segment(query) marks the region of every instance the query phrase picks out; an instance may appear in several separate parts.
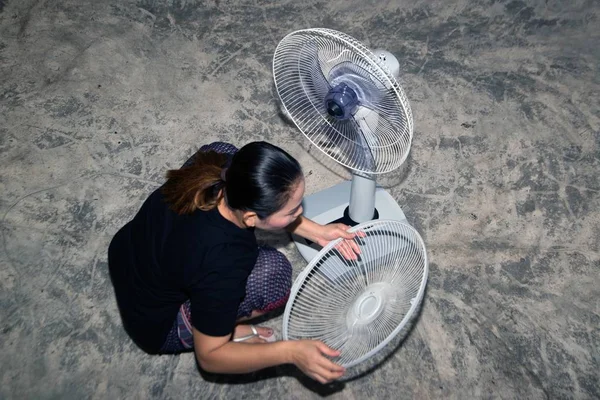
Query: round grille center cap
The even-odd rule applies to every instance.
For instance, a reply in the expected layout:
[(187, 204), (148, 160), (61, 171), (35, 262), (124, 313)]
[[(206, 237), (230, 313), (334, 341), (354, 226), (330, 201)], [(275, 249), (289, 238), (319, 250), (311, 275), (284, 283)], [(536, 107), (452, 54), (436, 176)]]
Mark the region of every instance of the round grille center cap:
[(380, 315), (384, 308), (385, 298), (385, 291), (386, 283), (377, 283), (371, 285), (365, 289), (363, 293), (355, 299), (350, 311), (347, 316), (347, 321), (349, 328), (357, 324), (362, 325), (370, 323), (376, 319)]
[(377, 306), (378, 300), (374, 295), (370, 295), (365, 298), (361, 300), (359, 307), (359, 318), (367, 318), (371, 316), (377, 310)]

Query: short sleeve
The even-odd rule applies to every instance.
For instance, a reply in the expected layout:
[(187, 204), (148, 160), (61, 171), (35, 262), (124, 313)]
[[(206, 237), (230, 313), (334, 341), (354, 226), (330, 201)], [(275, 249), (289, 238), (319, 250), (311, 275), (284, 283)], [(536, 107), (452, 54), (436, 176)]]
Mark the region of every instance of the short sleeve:
[(239, 306), (245, 296), (247, 279), (256, 262), (258, 254), (258, 249), (247, 245), (232, 245), (228, 244), (215, 247), (209, 251), (205, 257), (202, 276), (193, 283), (190, 289), (190, 295), (192, 319), (192, 325), (201, 333), (211, 336), (224, 336), (233, 332)]

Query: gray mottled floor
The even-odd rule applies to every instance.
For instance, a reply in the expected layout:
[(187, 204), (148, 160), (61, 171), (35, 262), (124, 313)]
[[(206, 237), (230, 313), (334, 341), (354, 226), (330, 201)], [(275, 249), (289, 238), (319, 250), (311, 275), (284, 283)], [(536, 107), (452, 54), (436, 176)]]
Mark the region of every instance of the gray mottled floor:
[[(0, 211), (2, 240), (0, 254), (0, 398), (284, 398), (305, 399), (328, 395), (333, 399), (398, 398), (495, 398), (518, 399), (563, 398), (600, 398), (600, 177), (600, 4), (596, 1), (496, 1), (492, 0), (342, 1), (50, 0), (0, 0)], [(386, 178), (392, 192), (426, 240), (431, 261), (430, 282), (420, 318), (403, 345), (374, 374), (325, 389), (304, 380), (290, 367), (236, 379), (200, 375), (192, 356), (147, 356), (132, 345), (122, 330), (107, 273), (106, 248), (112, 234), (133, 215), (147, 194), (161, 183), (166, 169), (180, 164), (201, 144), (218, 139), (240, 144), (263, 138), (283, 147), (299, 158), (306, 170), (309, 193), (343, 180), (304, 150), (301, 134), (280, 118), (269, 63), (278, 40), (294, 29), (320, 26), (343, 30), (371, 46), (387, 48), (400, 58), (403, 82), (415, 116), (415, 139), (407, 168)], [(287, 239), (276, 237), (299, 271), (305, 265)]]

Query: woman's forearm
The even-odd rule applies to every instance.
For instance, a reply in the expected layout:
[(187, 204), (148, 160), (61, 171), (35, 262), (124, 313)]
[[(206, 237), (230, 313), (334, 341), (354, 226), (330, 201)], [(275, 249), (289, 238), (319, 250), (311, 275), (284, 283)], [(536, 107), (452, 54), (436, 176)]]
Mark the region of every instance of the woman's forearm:
[(322, 229), (322, 225), (319, 224), (301, 215), (295, 222), (288, 226), (287, 230), (294, 234), (315, 242), (318, 240), (320, 230)]
[(200, 366), (205, 370), (213, 373), (234, 374), (249, 373), (273, 366), (292, 362), (292, 342), (288, 341), (280, 341), (274, 343), (254, 344), (229, 342), (211, 352), (202, 358), (197, 355)]

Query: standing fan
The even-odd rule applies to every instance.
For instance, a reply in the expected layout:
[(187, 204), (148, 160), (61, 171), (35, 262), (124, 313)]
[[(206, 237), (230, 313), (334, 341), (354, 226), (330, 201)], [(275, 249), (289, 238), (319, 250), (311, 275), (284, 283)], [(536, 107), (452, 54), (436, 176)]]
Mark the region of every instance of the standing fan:
[[(321, 224), (341, 222), (351, 226), (374, 219), (405, 220), (405, 216), (400, 207), (390, 194), (376, 185), (375, 176), (399, 168), (408, 156), (413, 134), (412, 114), (406, 97), (396, 78), (399, 72), (399, 62), (390, 52), (378, 50), (374, 53), (348, 35), (328, 29), (307, 29), (289, 33), (277, 46), (273, 61), (273, 69), (276, 88), (285, 110), (302, 133), (321, 151), (352, 171), (352, 179), (306, 197), (303, 203), (305, 216)], [(294, 240), (300, 252), (308, 262), (320, 251), (317, 245), (295, 235)]]
[(353, 238), (361, 251), (357, 260), (349, 260), (343, 257), (338, 248), (343, 239), (331, 242), (319, 251), (318, 246), (296, 236), (294, 240), (303, 257), (311, 262), (295, 280), (284, 314), (283, 340), (317, 339), (342, 353), (334, 361), (342, 366), (351, 367), (372, 357), (397, 338), (421, 302), (427, 280), (428, 268), (425, 246), (418, 232), (408, 224), (403, 212), (392, 196), (374, 183), (377, 175), (395, 170), (405, 161), (411, 145), (413, 130), (412, 114), (405, 95), (397, 82), (399, 63), (388, 51), (372, 52), (356, 40), (342, 33), (326, 29), (308, 29), (290, 33), (278, 44), (273, 61), (274, 78), (278, 94), (289, 116), (312, 144), (339, 163), (352, 170), (352, 179), (304, 198), (304, 214), (319, 223), (343, 222), (352, 226), (351, 231), (364, 233)]
[(377, 220), (357, 225), (350, 230), (364, 233), (364, 237), (356, 236), (355, 240), (361, 249), (359, 260), (347, 260), (336, 247), (343, 239), (329, 243), (296, 279), (286, 306), (283, 323), (283, 340), (313, 339), (320, 340), (332, 348), (342, 351), (333, 361), (345, 367), (351, 367), (369, 358), (384, 348), (405, 326), (419, 305), (423, 296), (428, 273), (427, 257), (423, 241), (418, 232), (404, 221)]

